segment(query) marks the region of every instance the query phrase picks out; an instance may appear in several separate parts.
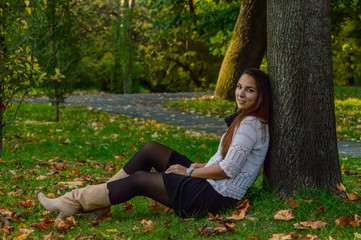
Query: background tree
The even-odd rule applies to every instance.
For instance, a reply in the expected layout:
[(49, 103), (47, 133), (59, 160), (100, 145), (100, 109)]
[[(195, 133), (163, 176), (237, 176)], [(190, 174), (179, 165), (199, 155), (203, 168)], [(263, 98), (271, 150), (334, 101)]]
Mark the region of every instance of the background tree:
[(282, 195), (288, 195), (300, 188), (310, 189), (327, 187), (334, 188), (337, 182), (341, 182), (341, 176), (338, 158), (334, 106), (332, 73), (331, 20), (330, 4), (329, 0), (311, 1), (287, 1), (267, 0), (267, 49), (268, 71), (272, 85), (273, 104), (272, 129), (270, 149), (270, 157), (265, 164), (265, 173), (268, 179), (271, 189), (275, 189)]
[(70, 0), (60, 0), (56, 1), (45, 1), (45, 26), (38, 39), (39, 41), (39, 53), (42, 65), (46, 66), (46, 71), (50, 74), (51, 83), (48, 85), (47, 94), (56, 108), (55, 115), (55, 121), (59, 121), (59, 109), (60, 103), (64, 101), (65, 93), (70, 92), (72, 88), (70, 86), (72, 82), (74, 73), (73, 72), (79, 60), (77, 45), (79, 41), (76, 34), (75, 7), (75, 2)]
[[(32, 88), (37, 86), (45, 76), (47, 74), (41, 72), (41, 68), (34, 54), (35, 42), (33, 36), (36, 31), (40, 28), (39, 23), (35, 22), (36, 14), (29, 1), (22, 2), (10, 1), (0, 2), (0, 154), (2, 153), (3, 143), (3, 130), (5, 126), (11, 124), (15, 119), (20, 106), (24, 98)], [(5, 118), (4, 115), (5, 111), (12, 108), (12, 103), (15, 97), (19, 97), (20, 101), (13, 114)], [(34, 6), (39, 2), (33, 1)]]
[(226, 54), (223, 60), (222, 66), (219, 73), (215, 93), (216, 97), (224, 99), (233, 100), (234, 98), (234, 88), (242, 73), (246, 68), (253, 67), (258, 68), (260, 65), (266, 49), (266, 1), (262, 0), (243, 0), (242, 3), (237, 21), (235, 25), (232, 38)]

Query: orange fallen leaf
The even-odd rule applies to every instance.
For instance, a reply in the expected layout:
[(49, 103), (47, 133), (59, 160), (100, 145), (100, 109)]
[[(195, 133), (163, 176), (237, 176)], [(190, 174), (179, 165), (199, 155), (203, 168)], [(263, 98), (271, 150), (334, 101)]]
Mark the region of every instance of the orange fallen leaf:
[(58, 233), (68, 233), (69, 229), (68, 231), (68, 224), (66, 224), (66, 222), (62, 219), (56, 219), (54, 222), (54, 226), (57, 230)]
[(302, 199), (302, 202), (310, 203), (314, 200), (311, 199)]
[(4, 215), (10, 217), (13, 215), (13, 211), (9, 209), (3, 208), (5, 207), (0, 207), (0, 215)]
[(295, 201), (292, 197), (288, 199), (286, 203), (287, 204), (291, 204), (289, 205), (293, 208), (295, 208), (299, 207), (299, 203), (297, 203), (296, 199)]
[(127, 212), (133, 212), (134, 211), (134, 207), (133, 204), (126, 202), (124, 202), (124, 207), (126, 208), (122, 211)]
[(34, 201), (33, 201), (29, 199), (28, 200), (20, 202), (20, 205), (24, 208), (29, 208), (34, 205)]
[(344, 192), (346, 191), (346, 187), (341, 183), (338, 182), (336, 185), (336, 188), (341, 191)]
[(274, 219), (277, 220), (285, 220), (287, 221), (295, 218), (293, 214), (292, 213), (291, 209), (287, 209), (289, 210), (282, 210), (276, 211), (278, 212), (274, 215)]
[(227, 219), (234, 220), (242, 220), (245, 216), (247, 211), (250, 207), (248, 198), (247, 200), (240, 200), (237, 204), (236, 210), (238, 211), (233, 212), (231, 217), (227, 217)]
[(292, 239), (292, 236), (290, 234), (286, 233), (280, 233), (278, 234), (274, 234), (273, 233), (272, 238), (268, 239), (271, 240), (288, 240)]
[(350, 219), (347, 217), (342, 217), (338, 219), (335, 220), (335, 224), (338, 226), (345, 226), (350, 225), (355, 228), (361, 227), (360, 226), (360, 222), (356, 220), (356, 216), (355, 215), (355, 220)]
[(359, 199), (360, 198), (358, 194), (355, 192), (351, 193), (346, 193), (347, 196), (350, 201), (355, 201)]
[(323, 227), (327, 225), (327, 223), (325, 222), (320, 221), (316, 221), (314, 222), (302, 222), (294, 224), (294, 227), (297, 229), (318, 229)]

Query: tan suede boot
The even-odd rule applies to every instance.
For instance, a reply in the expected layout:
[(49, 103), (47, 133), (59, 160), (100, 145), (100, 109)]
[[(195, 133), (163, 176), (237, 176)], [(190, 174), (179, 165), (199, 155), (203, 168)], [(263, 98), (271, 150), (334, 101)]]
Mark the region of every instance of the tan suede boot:
[(122, 169), (119, 171), (107, 181), (107, 183), (110, 182), (124, 178), (128, 177), (129, 175)]
[[(106, 213), (110, 212), (110, 207), (102, 207), (104, 208), (100, 208), (92, 210), (91, 210), (89, 215), (89, 219), (102, 218)], [(128, 177), (129, 175), (122, 169), (119, 171), (107, 181), (107, 183), (124, 178)]]
[(109, 196), (109, 191), (106, 183), (98, 185), (91, 185), (80, 189), (76, 189), (72, 191), (67, 193), (60, 197), (55, 199), (50, 199), (46, 197), (43, 193), (38, 193), (38, 198), (42, 206), (49, 211), (54, 212), (60, 212), (57, 218), (65, 218), (74, 215), (78, 210), (91, 211), (91, 210), (110, 206)]

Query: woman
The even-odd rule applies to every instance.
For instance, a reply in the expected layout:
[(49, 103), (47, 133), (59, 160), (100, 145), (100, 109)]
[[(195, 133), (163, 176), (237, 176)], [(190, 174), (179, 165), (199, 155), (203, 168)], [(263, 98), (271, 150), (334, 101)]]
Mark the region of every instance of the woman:
[[(235, 92), (236, 104), (239, 111), (225, 119), (229, 128), (222, 138), (217, 152), (206, 164), (194, 163), (186, 157), (163, 145), (155, 142), (150, 142), (144, 145), (129, 161), (121, 170), (106, 183), (74, 190), (56, 199), (46, 198), (44, 194), (39, 193), (38, 198), (43, 207), (50, 211), (60, 212), (58, 218), (64, 218), (75, 214), (78, 210), (89, 211), (125, 202), (136, 196), (147, 196), (166, 206), (173, 208), (178, 216), (184, 217), (206, 214), (210, 212), (215, 214), (224, 209), (234, 206), (244, 195), (249, 187), (252, 186), (258, 175), (266, 155), (269, 143), (269, 132), (268, 127), (270, 103), (270, 91), (269, 80), (266, 74), (259, 70), (251, 68), (245, 70), (238, 82)], [(149, 172), (153, 166), (159, 173)]]

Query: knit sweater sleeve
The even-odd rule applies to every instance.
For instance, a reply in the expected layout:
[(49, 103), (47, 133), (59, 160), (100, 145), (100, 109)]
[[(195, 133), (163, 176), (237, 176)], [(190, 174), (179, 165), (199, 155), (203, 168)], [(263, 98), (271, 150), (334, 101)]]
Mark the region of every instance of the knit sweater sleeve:
[(257, 121), (255, 117), (246, 117), (235, 130), (231, 144), (224, 159), (220, 163), (221, 168), (226, 174), (230, 179), (240, 173), (243, 165), (247, 158), (247, 156), (256, 144), (258, 137)]

